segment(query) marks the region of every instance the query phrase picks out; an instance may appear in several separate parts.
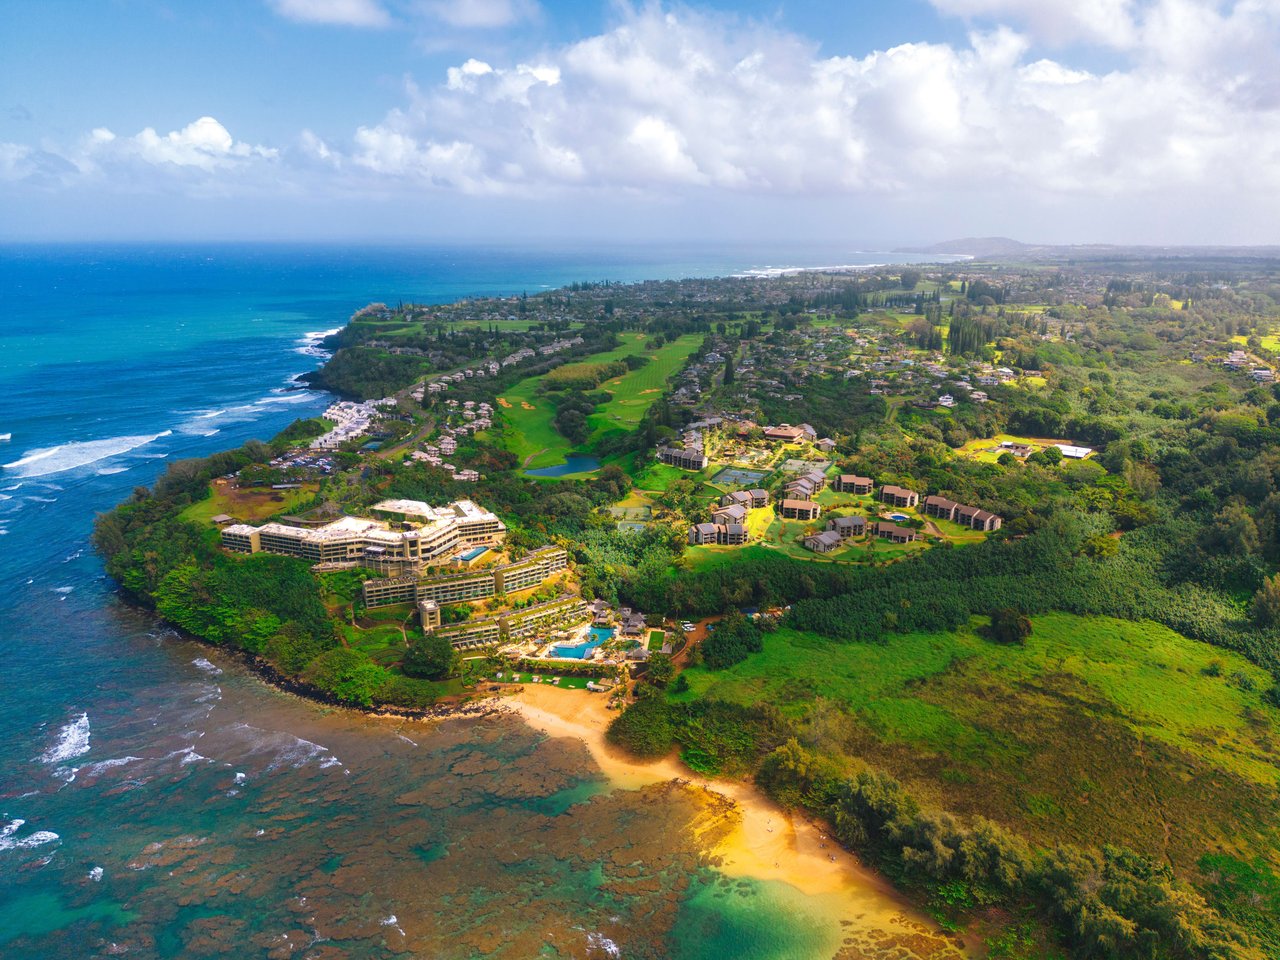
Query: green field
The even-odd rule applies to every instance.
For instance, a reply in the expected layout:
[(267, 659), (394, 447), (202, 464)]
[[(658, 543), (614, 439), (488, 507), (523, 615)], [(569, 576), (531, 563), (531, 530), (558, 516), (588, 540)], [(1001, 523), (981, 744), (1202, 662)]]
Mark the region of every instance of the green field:
[[(613, 395), (612, 400), (601, 406), (587, 419), (592, 429), (591, 443), (609, 433), (635, 430), (648, 409), (665, 391), (668, 381), (684, 364), (688, 358), (700, 345), (703, 339), (702, 335), (686, 335), (664, 345), (656, 351), (640, 353), (650, 358), (650, 363), (621, 377), (607, 381), (600, 387)], [(639, 352), (630, 348), (623, 356)]]
[(988, 816), (1024, 831), (1035, 840), (1096, 844), (1111, 840), (1162, 852), (1178, 867), (1188, 867), (1208, 849), (1219, 848), (1250, 857), (1274, 845), (1276, 790), (1280, 758), (1274, 714), (1260, 700), (1270, 676), (1238, 656), (1191, 640), (1155, 624), (1050, 614), (1034, 618), (1034, 632), (1024, 648), (994, 645), (972, 627), (953, 633), (893, 635), (883, 644), (844, 644), (784, 629), (766, 636), (764, 652), (724, 671), (686, 669), (690, 690), (676, 699), (707, 697), (745, 704), (772, 703), (800, 722), (811, 743), (885, 768), (946, 809)]
[(210, 494), (207, 498), (192, 504), (180, 513), (183, 520), (204, 524), (210, 523), (212, 517), (222, 514), (230, 515), (241, 521), (259, 521), (278, 514), (286, 513), (313, 499), (318, 485), (313, 483), (307, 483), (301, 489), (276, 491), (269, 488), (254, 488), (242, 489), (225, 486), (210, 485)]
[[(646, 335), (638, 333), (622, 333), (620, 347), (584, 358), (588, 362), (608, 362), (634, 355), (648, 356), (652, 361), (642, 368), (602, 384), (599, 389), (613, 393), (613, 400), (599, 407), (589, 418), (593, 440), (613, 429), (634, 429), (649, 406), (661, 395), (668, 379), (698, 347), (702, 337), (690, 334), (653, 351), (645, 350)], [(518, 457), (525, 468), (538, 468), (562, 463), (574, 449), (569, 441), (555, 430), (553, 423), (555, 409), (550, 399), (535, 393), (541, 378), (529, 377), (502, 394), (498, 406), (505, 428), (502, 433), (503, 445)]]
[(1041, 438), (1031, 438), (1002, 433), (990, 438), (968, 440), (964, 445), (956, 450), (958, 454), (989, 463), (995, 463), (1001, 454), (1000, 443), (1011, 442), (1029, 445), (1038, 450), (1057, 443), (1072, 445), (1072, 440)]
[[(1280, 352), (1280, 336), (1274, 335), (1265, 335), (1258, 337), (1264, 350), (1274, 352)], [(1231, 336), (1231, 342), (1243, 346), (1247, 346), (1248, 337), (1244, 335)]]

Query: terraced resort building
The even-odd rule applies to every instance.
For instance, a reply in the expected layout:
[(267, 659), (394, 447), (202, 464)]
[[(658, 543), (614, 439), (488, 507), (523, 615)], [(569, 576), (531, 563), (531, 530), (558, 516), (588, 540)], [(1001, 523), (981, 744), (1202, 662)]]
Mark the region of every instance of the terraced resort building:
[(363, 566), (391, 575), (417, 574), (423, 566), (440, 562), (465, 549), (496, 546), (504, 541), (507, 528), (496, 515), (465, 499), (440, 508), (418, 501), (387, 499), (369, 508), (375, 518), (347, 516), (315, 524), (302, 520), (291, 523), (270, 522), (257, 527), (240, 523), (221, 529), (222, 547), (240, 553), (266, 552), (299, 557), (315, 564)]

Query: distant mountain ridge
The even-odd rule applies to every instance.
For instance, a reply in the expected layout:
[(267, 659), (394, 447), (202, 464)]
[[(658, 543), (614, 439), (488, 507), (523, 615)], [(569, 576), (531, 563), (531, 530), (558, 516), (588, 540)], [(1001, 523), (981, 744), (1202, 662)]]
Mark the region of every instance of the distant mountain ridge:
[(1093, 244), (1059, 245), (1049, 244), (1032, 244), (1005, 237), (970, 237), (940, 242), (928, 246), (899, 248), (892, 252), (918, 254), (963, 255), (985, 260), (1017, 259), (1022, 260), (1056, 259), (1161, 258), (1170, 257), (1177, 258), (1202, 257), (1243, 259), (1256, 258), (1271, 259), (1280, 258), (1280, 246), (1176, 246)]

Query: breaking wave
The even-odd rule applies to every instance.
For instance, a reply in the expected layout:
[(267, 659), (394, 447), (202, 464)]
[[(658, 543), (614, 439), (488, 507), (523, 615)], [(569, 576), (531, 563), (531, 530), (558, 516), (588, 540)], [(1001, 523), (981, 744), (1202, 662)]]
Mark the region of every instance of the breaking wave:
[(46, 476), (71, 470), (123, 454), (170, 435), (172, 431), (166, 430), (157, 434), (124, 436), (88, 441), (73, 442), (52, 447), (28, 450), (19, 460), (4, 464), (3, 468), (18, 477), (29, 478)]

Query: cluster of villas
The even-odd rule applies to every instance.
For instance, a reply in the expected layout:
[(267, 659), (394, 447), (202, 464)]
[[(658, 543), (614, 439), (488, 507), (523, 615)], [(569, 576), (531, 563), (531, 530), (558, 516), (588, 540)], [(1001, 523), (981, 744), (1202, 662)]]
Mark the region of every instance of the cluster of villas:
[(522, 348), (504, 357), (499, 361), (487, 361), (474, 367), (467, 368), (435, 378), (413, 392), (413, 396), (420, 401), (424, 400), (426, 395), (434, 395), (446, 392), (452, 384), (460, 383), (470, 379), (497, 376), (501, 370), (540, 356), (545, 357), (582, 345), (585, 341), (581, 336), (565, 339), (558, 339), (535, 348)]
[(335, 424), (333, 428), (323, 435), (312, 440), (309, 447), (313, 450), (336, 450), (348, 442), (368, 434), (382, 409), (395, 406), (396, 402), (395, 398), (381, 398), (381, 399), (357, 403), (349, 401), (339, 401), (332, 404), (327, 408), (323, 416)]
[(451, 408), (451, 422), (441, 429), (439, 437), (433, 442), (425, 444), (421, 450), (413, 452), (409, 457), (410, 461), (424, 463), (428, 466), (448, 471), (455, 481), (476, 482), (483, 478), (475, 469), (461, 469), (444, 458), (454, 456), (458, 448), (458, 438), (488, 429), (492, 426), (493, 409), (488, 403), (467, 401), (459, 407), (458, 401), (450, 399), (447, 403)]
[[(992, 532), (1001, 528), (1002, 518), (994, 513), (938, 496), (922, 497), (918, 491), (890, 483), (877, 487), (871, 478), (854, 474), (838, 474), (829, 481), (834, 492), (873, 497), (889, 508), (917, 510), (926, 517), (947, 520), (978, 531)], [(691, 525), (687, 541), (692, 545), (740, 546), (750, 541), (746, 521), (749, 510), (769, 505), (769, 494), (764, 489), (734, 491), (721, 497), (719, 505), (713, 508), (710, 521)], [(817, 553), (831, 553), (851, 540), (869, 535), (897, 544), (911, 543), (921, 538), (920, 530), (903, 522), (907, 517), (895, 514), (887, 518), (874, 519), (861, 516), (834, 516), (827, 521), (824, 529), (803, 536), (803, 547)], [(821, 518), (823, 508), (813, 497), (827, 486), (828, 479), (821, 471), (812, 470), (788, 482), (783, 490), (788, 495), (776, 503), (777, 514), (784, 519), (813, 523)]]
[(746, 522), (749, 510), (768, 506), (770, 498), (768, 491), (761, 489), (732, 491), (721, 497), (719, 505), (711, 510), (711, 521), (692, 525), (687, 538), (692, 545), (721, 545), (738, 546), (748, 542), (749, 536)]
[(709, 465), (710, 461), (707, 451), (706, 431), (724, 429), (739, 437), (746, 437), (759, 428), (765, 440), (777, 444), (811, 443), (822, 452), (831, 453), (837, 445), (833, 439), (819, 436), (810, 424), (793, 425), (787, 424), (761, 427), (749, 420), (728, 420), (724, 417), (714, 416), (690, 423), (679, 440), (659, 445), (655, 453), (659, 462), (688, 471), (702, 471)]
[(1269, 367), (1256, 365), (1253, 359), (1243, 350), (1234, 349), (1222, 361), (1223, 366), (1230, 370), (1235, 371), (1247, 370), (1250, 376), (1255, 382), (1268, 383), (1275, 381), (1275, 371)]

